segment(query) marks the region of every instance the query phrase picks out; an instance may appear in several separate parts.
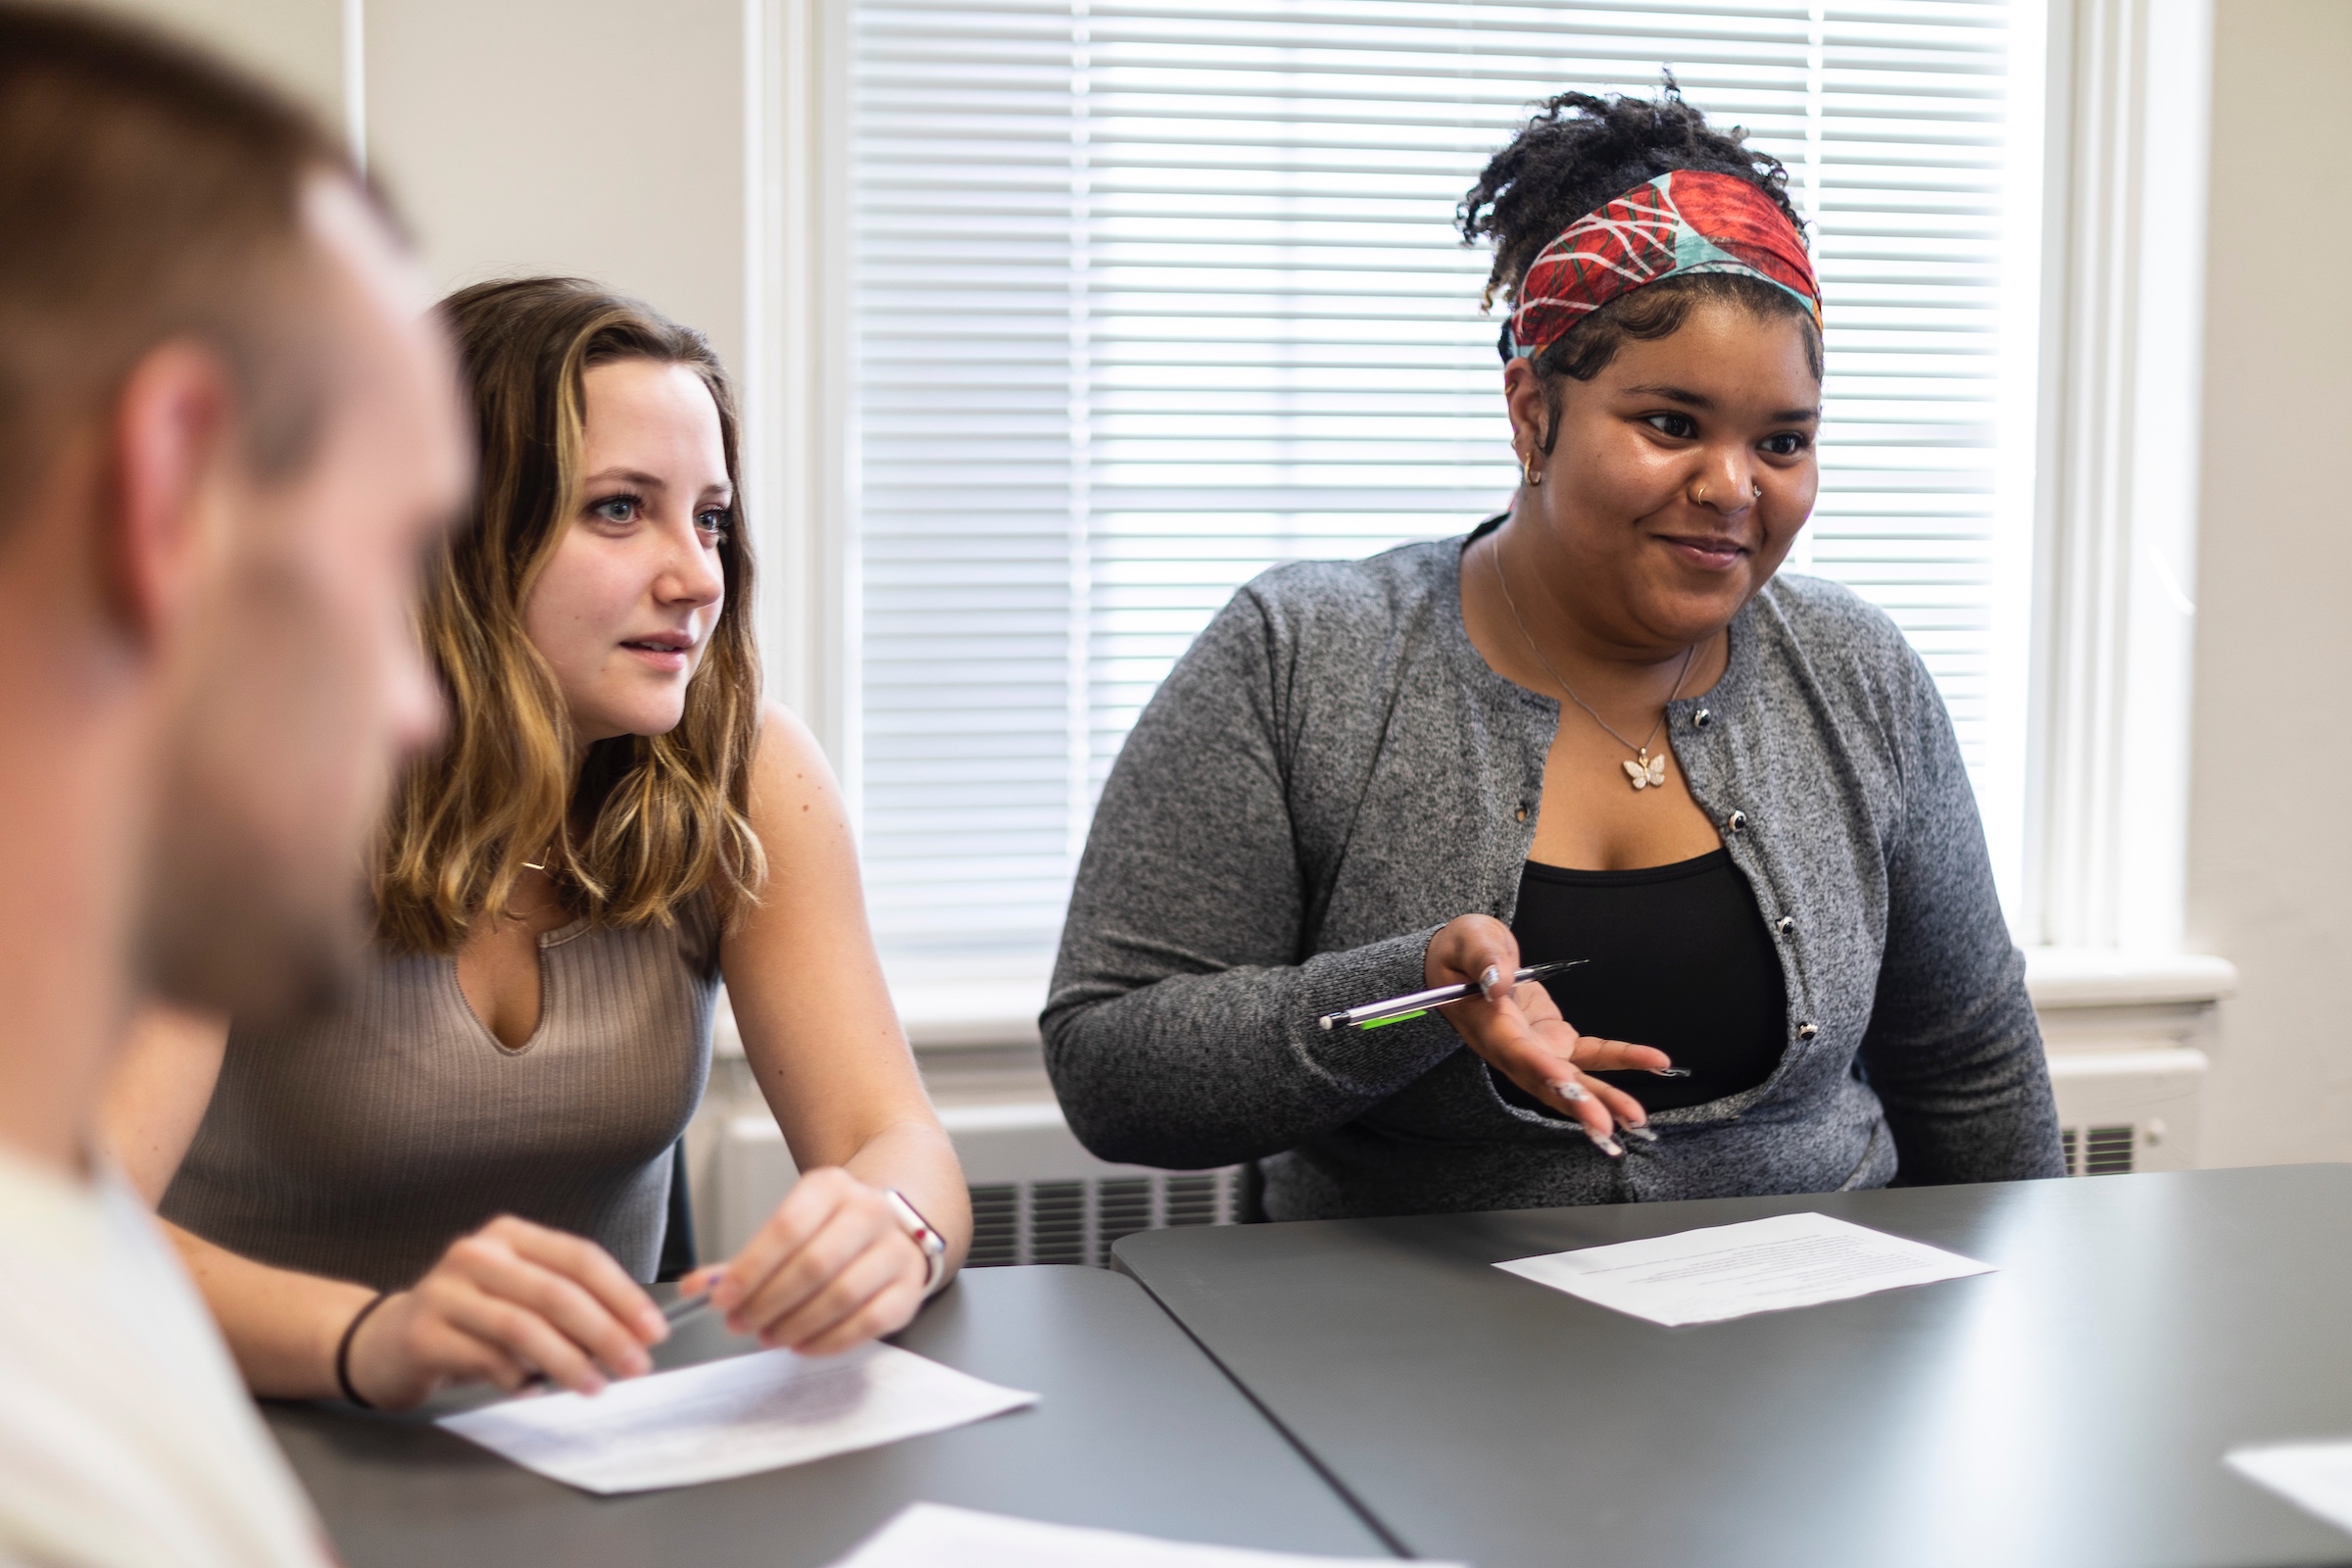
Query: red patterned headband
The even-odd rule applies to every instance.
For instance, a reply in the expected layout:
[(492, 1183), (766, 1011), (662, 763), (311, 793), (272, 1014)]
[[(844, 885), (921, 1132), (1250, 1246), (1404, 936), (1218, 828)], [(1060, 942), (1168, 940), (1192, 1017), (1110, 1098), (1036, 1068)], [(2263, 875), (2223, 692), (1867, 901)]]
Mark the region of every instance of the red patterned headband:
[(1575, 221), (1538, 255), (1519, 286), (1501, 343), (1505, 360), (1535, 356), (1557, 341), (1586, 317), (1621, 295), (1672, 275), (1711, 272), (1753, 276), (1785, 290), (1805, 304), (1818, 329), (1821, 321), (1820, 290), (1810, 260), (1796, 227), (1769, 195), (1748, 180), (1721, 172), (1676, 171), (1647, 181)]

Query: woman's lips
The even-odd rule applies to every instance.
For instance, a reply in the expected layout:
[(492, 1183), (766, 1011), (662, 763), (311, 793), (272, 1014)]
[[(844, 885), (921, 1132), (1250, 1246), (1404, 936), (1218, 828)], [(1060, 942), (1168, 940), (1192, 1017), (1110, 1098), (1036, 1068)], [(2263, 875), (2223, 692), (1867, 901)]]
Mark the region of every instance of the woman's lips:
[(1704, 536), (1657, 536), (1659, 540), (1685, 562), (1701, 569), (1723, 571), (1735, 568), (1748, 552), (1739, 540)]
[(689, 665), (692, 643), (674, 643), (665, 639), (627, 641), (620, 645), (622, 650), (655, 669), (667, 672), (683, 672)]

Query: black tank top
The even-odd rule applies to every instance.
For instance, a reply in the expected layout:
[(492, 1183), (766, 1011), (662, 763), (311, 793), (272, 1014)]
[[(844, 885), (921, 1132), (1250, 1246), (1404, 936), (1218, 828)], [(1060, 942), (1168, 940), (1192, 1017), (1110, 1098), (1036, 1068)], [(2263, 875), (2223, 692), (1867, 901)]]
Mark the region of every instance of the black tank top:
[[(1545, 981), (1547, 990), (1579, 1033), (1655, 1047), (1692, 1074), (1677, 1080), (1641, 1072), (1597, 1074), (1654, 1111), (1711, 1102), (1755, 1086), (1772, 1074), (1786, 1047), (1785, 983), (1776, 947), (1743, 875), (1721, 850), (1670, 865), (1619, 871), (1573, 870), (1530, 861), (1524, 867), (1514, 927), (1524, 965), (1576, 957), (1591, 961)], [(1514, 1104), (1544, 1108), (1496, 1074), (1497, 1087)]]

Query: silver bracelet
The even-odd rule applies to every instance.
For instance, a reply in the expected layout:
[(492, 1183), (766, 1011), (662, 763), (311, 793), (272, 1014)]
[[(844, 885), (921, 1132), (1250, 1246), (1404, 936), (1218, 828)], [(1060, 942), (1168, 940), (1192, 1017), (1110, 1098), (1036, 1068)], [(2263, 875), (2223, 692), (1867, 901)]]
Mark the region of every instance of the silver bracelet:
[(928, 1223), (898, 1189), (883, 1189), (883, 1194), (902, 1227), (922, 1252), (926, 1268), (924, 1295), (926, 1298), (943, 1287), (947, 1277), (947, 1242), (944, 1236)]

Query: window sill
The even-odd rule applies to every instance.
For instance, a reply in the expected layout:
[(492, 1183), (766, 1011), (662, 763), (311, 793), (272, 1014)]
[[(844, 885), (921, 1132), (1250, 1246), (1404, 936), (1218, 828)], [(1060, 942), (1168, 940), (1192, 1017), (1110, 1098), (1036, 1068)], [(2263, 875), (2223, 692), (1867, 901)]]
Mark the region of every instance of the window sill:
[(2235, 990), (2238, 972), (2229, 960), (2212, 956), (2099, 949), (2046, 947), (2026, 949), (2028, 989), (2038, 1010), (2119, 1005), (2210, 1004), (2230, 997)]
[(891, 992), (911, 1046), (921, 1053), (993, 1050), (1008, 1047), (1036, 1047), (1041, 1043), (1037, 1021), (1048, 993), (1049, 977), (1042, 973), (974, 980), (894, 983)]
[(2027, 982), (2049, 1053), (2171, 1050), (2214, 1045), (2217, 1004), (2236, 990), (2235, 965), (2212, 956), (2108, 949), (2039, 948), (2027, 950)]

